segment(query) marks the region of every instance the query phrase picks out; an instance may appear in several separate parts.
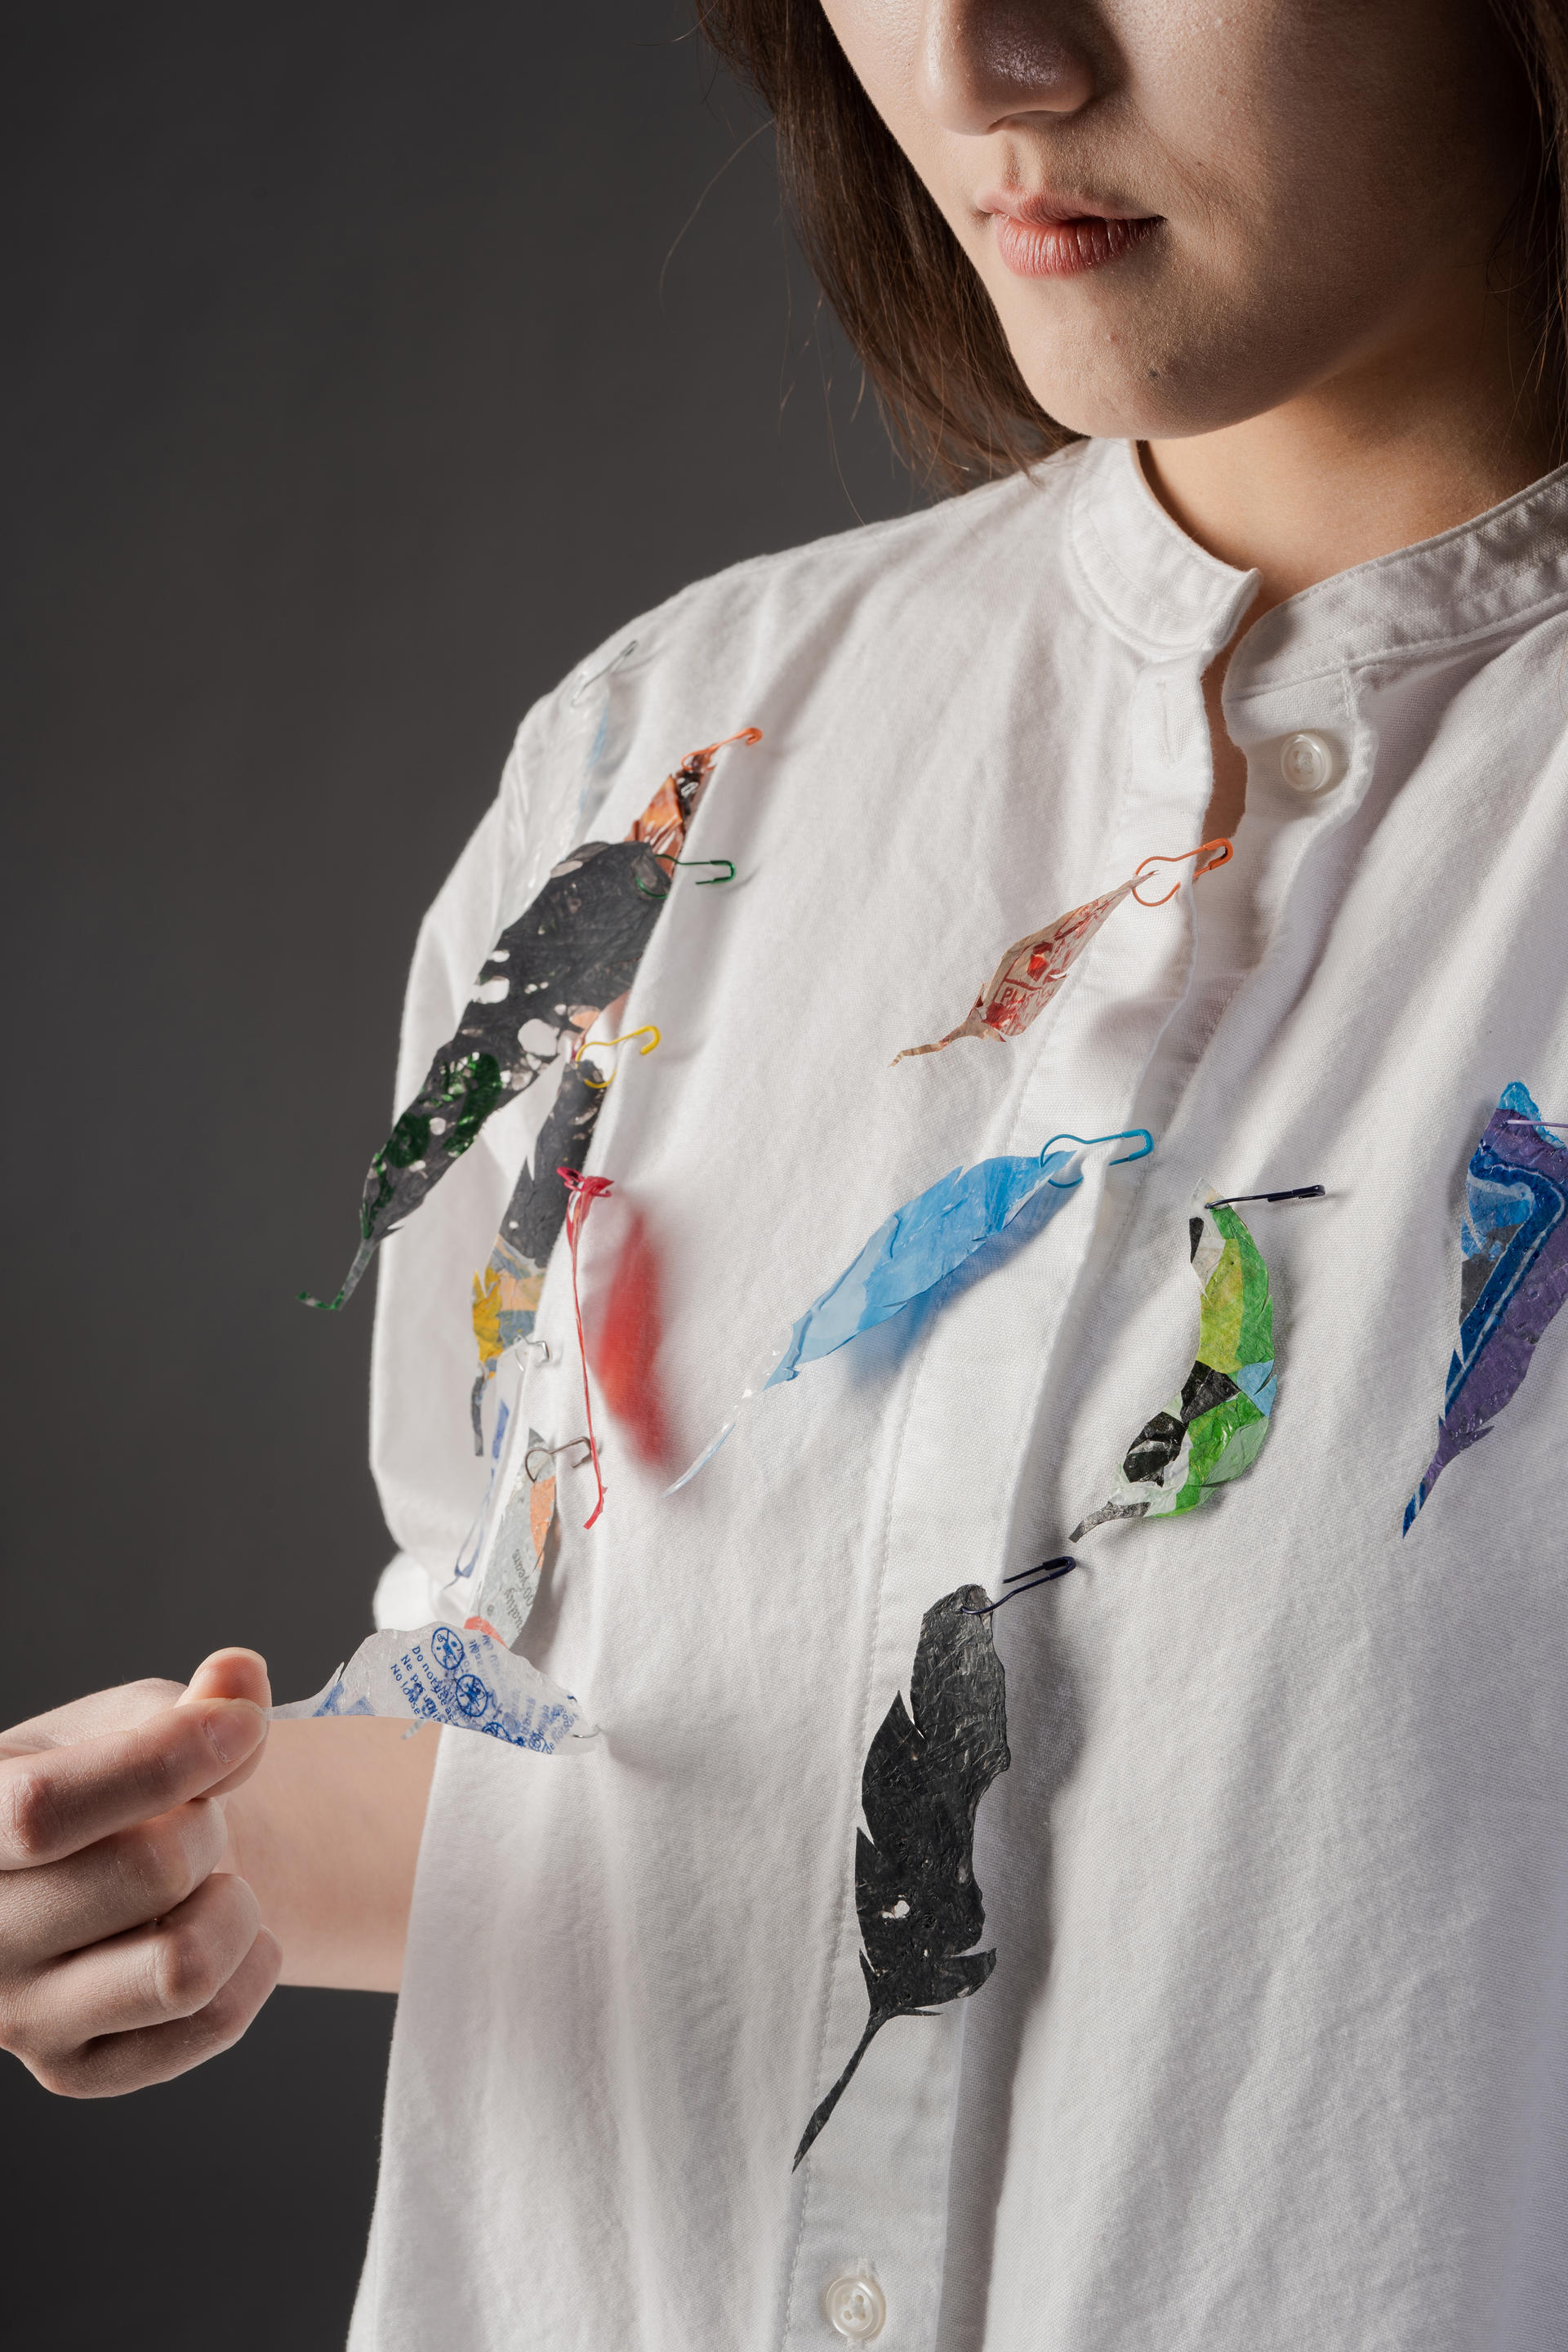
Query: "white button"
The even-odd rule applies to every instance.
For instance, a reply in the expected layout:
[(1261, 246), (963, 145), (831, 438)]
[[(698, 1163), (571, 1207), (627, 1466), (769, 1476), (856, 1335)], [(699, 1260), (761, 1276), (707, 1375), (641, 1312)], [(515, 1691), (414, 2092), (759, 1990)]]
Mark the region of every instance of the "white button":
[(823, 2308), (827, 2320), (838, 2336), (851, 2342), (868, 2342), (880, 2334), (887, 2316), (886, 2300), (876, 2279), (864, 2275), (846, 2275), (834, 2280), (823, 2292)]
[(1281, 771), (1286, 782), (1302, 794), (1314, 794), (1326, 789), (1334, 780), (1335, 761), (1331, 745), (1321, 735), (1314, 732), (1298, 732), (1285, 740), (1280, 755)]

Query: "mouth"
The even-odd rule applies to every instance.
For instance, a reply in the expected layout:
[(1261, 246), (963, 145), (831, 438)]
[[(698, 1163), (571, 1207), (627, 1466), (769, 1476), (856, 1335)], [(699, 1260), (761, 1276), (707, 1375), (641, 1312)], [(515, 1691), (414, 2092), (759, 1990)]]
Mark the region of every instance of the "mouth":
[(1123, 214), (1044, 195), (1026, 197), (998, 194), (979, 197), (976, 209), (994, 222), (997, 255), (1011, 274), (1030, 278), (1067, 278), (1081, 275), (1116, 261), (1163, 226), (1163, 216)]

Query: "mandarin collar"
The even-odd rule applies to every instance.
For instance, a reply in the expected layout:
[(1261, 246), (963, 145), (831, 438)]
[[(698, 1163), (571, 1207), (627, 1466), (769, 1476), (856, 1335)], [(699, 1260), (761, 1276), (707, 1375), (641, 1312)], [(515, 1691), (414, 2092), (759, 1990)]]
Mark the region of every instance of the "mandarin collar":
[[(1253, 625), (1237, 654), (1249, 687), (1294, 682), (1350, 664), (1412, 656), (1447, 643), (1519, 628), (1568, 603), (1568, 466), (1564, 466), (1480, 515), (1442, 534), (1347, 570), (1286, 600)], [(1126, 639), (1151, 657), (1214, 656), (1234, 635), (1257, 592), (1258, 574), (1226, 565), (1200, 548), (1169, 516), (1148, 485), (1133, 442), (1089, 440), (1075, 452), (1076, 477), (1070, 498), (1068, 541), (1088, 603)]]
[(1077, 473), (1070, 497), (1068, 539), (1090, 607), (1139, 651), (1157, 659), (1196, 654), (1211, 656), (1229, 642), (1256, 593), (1260, 575), (1227, 565), (1200, 548), (1170, 517), (1147, 485), (1134, 442), (1090, 439), (1070, 452)]

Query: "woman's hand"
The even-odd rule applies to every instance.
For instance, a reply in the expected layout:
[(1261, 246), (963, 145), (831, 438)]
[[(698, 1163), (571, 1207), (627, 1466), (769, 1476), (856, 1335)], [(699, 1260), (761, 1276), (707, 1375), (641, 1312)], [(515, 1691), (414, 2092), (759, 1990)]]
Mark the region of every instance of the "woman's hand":
[(110, 2096), (174, 2077), (231, 2046), (245, 2032), (279, 1979), (283, 1956), (250, 1885), (232, 1870), (224, 1801), (257, 1769), (268, 1739), (266, 1664), (252, 1652), (229, 1649), (209, 1656), (187, 1685), (148, 1680), (98, 1693), (0, 1735), (0, 2046), (16, 2054), (47, 2089), (77, 2097)]

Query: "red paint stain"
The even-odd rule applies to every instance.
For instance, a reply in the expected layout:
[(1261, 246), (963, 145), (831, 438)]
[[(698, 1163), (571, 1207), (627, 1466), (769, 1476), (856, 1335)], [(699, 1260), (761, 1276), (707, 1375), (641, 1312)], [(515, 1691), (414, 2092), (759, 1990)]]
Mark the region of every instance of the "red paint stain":
[(669, 1435), (657, 1364), (662, 1338), (661, 1271), (657, 1245), (642, 1212), (634, 1209), (593, 1339), (590, 1358), (605, 1404), (627, 1436), (636, 1455), (649, 1467), (664, 1467), (669, 1456)]

